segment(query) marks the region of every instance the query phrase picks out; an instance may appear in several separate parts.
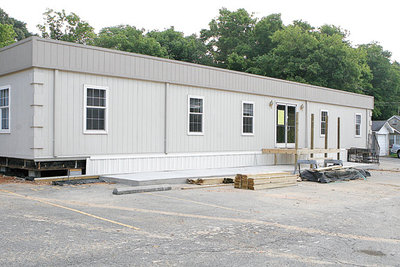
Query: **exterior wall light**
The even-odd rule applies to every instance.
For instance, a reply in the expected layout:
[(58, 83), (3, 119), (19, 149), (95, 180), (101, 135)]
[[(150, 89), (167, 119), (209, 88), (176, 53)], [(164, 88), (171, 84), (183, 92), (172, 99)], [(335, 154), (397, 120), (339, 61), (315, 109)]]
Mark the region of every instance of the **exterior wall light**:
[(272, 99), (269, 103), (269, 105), (272, 109), (274, 103)]

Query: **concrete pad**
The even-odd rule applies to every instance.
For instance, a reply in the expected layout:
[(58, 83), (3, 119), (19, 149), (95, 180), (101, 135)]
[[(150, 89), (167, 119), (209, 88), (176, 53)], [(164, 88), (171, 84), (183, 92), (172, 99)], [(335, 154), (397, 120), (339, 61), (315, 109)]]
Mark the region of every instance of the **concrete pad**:
[[(272, 165), (270, 166), (251, 166), (247, 167), (225, 168), (209, 169), (187, 170), (166, 171), (150, 172), (144, 172), (125, 174), (105, 175), (100, 177), (105, 181), (135, 186), (170, 184), (184, 184), (189, 177), (191, 179), (196, 178), (219, 177), (232, 177), (238, 174), (254, 174), (261, 173), (284, 172), (293, 172), (295, 166), (291, 165)], [(369, 164), (346, 162), (345, 161), (344, 166), (366, 169), (376, 169), (378, 165), (374, 164)]]
[(120, 188), (116, 188), (113, 190), (113, 194), (117, 195), (128, 194), (139, 193), (148, 192), (163, 191), (167, 191), (172, 189), (173, 188), (169, 185), (153, 185), (149, 186), (140, 186), (130, 187)]

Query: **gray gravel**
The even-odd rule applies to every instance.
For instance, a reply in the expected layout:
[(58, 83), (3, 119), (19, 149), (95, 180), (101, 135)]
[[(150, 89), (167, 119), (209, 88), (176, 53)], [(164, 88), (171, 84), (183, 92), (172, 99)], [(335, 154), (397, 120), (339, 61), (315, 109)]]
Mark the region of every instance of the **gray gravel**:
[[(192, 190), (178, 190), (117, 196), (112, 194), (115, 185), (101, 184), (57, 187), (44, 185), (22, 184), (0, 184), (0, 266), (217, 266), (307, 266), (330, 265), (361, 266), (400, 266), (400, 172), (372, 171), (372, 177), (365, 181), (361, 180), (328, 184), (303, 182), (294, 187), (257, 191), (241, 190), (226, 186)], [(397, 159), (390, 159), (390, 164), (395, 165)]]

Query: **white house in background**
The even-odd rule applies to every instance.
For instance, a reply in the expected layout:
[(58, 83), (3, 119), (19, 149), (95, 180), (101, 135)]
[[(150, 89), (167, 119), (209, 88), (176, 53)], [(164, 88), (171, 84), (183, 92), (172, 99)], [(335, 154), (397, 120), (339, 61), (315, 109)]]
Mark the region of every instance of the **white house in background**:
[(390, 126), (396, 130), (396, 133), (389, 136), (389, 145), (390, 147), (394, 145), (392, 144), (399, 144), (400, 146), (400, 116), (396, 115), (393, 116), (387, 120)]
[[(74, 168), (81, 169), (88, 174), (106, 174), (166, 170), (215, 168), (274, 164), (274, 156), (261, 153), (261, 148), (294, 147), (297, 119), (299, 130), (299, 147), (310, 147), (311, 113), (315, 118), (315, 148), (323, 148), (327, 129), (330, 148), (337, 147), (337, 118), (341, 117), (341, 148), (355, 147), (366, 148), (371, 130), (371, 116), (374, 103), (373, 97), (223, 69), (101, 48), (45, 39), (30, 37), (0, 50), (0, 168), (17, 168), (29, 171), (30, 175), (46, 175), (50, 172)], [(293, 160), (290, 155), (282, 155), (277, 160), (288, 163)]]
[(379, 145), (380, 147), (380, 151), (379, 155), (381, 156), (385, 156), (389, 155), (390, 147), (390, 136), (395, 136), (399, 134), (400, 134), (397, 130), (390, 126), (390, 125), (387, 120), (385, 121), (372, 121), (372, 130), (375, 134)]

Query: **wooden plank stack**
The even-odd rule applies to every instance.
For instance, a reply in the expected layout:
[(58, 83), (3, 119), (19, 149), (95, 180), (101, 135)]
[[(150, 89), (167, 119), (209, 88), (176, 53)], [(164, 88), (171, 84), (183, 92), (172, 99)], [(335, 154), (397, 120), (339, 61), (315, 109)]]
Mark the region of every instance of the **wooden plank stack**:
[(203, 178), (191, 179), (187, 179), (187, 183), (189, 184), (206, 185), (226, 184), (233, 183), (233, 177), (212, 177), (208, 178)]
[(263, 189), (284, 187), (289, 186), (296, 185), (298, 179), (298, 175), (285, 172), (280, 172), (278, 173), (252, 174), (245, 175), (239, 174), (236, 175), (234, 183), (234, 187), (236, 188), (254, 190), (258, 190)]

